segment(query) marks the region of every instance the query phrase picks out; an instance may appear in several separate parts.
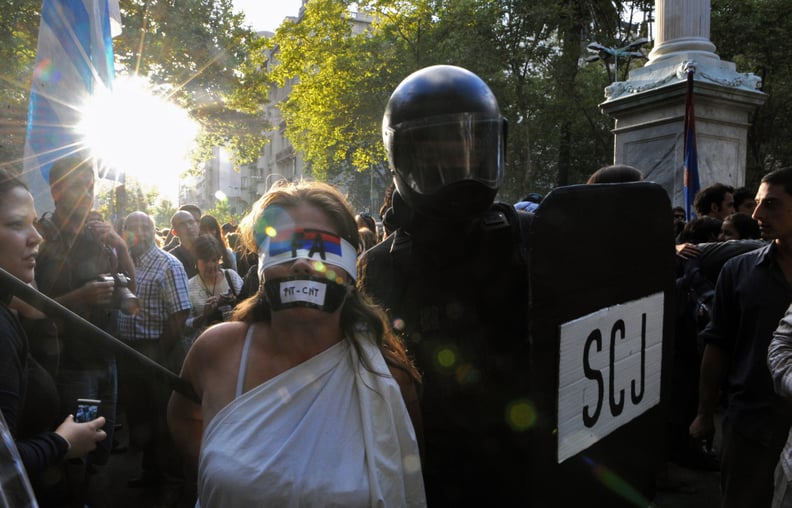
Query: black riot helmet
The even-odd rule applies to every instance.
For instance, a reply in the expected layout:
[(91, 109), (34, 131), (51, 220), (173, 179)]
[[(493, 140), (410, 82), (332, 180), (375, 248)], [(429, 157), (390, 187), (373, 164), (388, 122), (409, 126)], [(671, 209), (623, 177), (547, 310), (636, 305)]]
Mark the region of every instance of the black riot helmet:
[(387, 104), (383, 120), (383, 139), (389, 162), (399, 194), (410, 207), (425, 215), (453, 220), (462, 220), (475, 216), (487, 209), (492, 203), (502, 180), (505, 153), (506, 121), (501, 115), (496, 98), (485, 82), (475, 74), (463, 68), (447, 65), (436, 65), (416, 71), (401, 82), (392, 94)]

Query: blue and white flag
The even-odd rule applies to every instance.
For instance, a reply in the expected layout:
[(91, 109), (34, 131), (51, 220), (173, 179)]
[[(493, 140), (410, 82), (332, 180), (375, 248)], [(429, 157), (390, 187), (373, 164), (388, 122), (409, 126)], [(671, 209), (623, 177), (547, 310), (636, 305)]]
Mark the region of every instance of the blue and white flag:
[(80, 121), (81, 107), (94, 92), (102, 87), (111, 89), (114, 76), (112, 37), (120, 32), (120, 14), (118, 0), (43, 0), (35, 69), (33, 74), (28, 113), (24, 165), (25, 176), (40, 213), (54, 209), (49, 189), (49, 172), (53, 162), (64, 157), (75, 155), (88, 159), (89, 152), (76, 129)]
[(684, 126), (684, 197), (686, 218), (688, 222), (697, 217), (693, 205), (696, 194), (700, 191), (700, 182), (698, 169), (695, 124), (694, 95), (694, 69), (688, 70)]

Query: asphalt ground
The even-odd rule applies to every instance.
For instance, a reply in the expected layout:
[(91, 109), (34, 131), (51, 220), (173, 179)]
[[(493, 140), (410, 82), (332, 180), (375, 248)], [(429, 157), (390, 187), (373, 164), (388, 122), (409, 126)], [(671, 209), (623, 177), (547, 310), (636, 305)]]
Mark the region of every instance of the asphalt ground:
[[(183, 495), (174, 503), (174, 492), (160, 488), (130, 488), (127, 484), (128, 479), (139, 477), (140, 471), (141, 452), (128, 447), (128, 437), (125, 424), (117, 432), (117, 440), (122, 448), (127, 448), (123, 453), (113, 453), (107, 465), (99, 468), (92, 478), (88, 505), (93, 508), (136, 508), (145, 507), (158, 508), (172, 507), (183, 508), (195, 506), (191, 495)], [(684, 467), (673, 462), (667, 462), (665, 469), (657, 475), (657, 494), (649, 506), (656, 508), (716, 508), (720, 506), (720, 472)], [(119, 420), (123, 425), (125, 420), (122, 414)]]
[(653, 501), (654, 506), (660, 508), (720, 508), (720, 473), (716, 471), (710, 471), (685, 468), (669, 461), (665, 472), (660, 474), (657, 481), (658, 494)]
[(130, 446), (125, 416), (122, 412), (119, 416), (120, 428), (116, 430), (115, 435), (119, 450), (112, 453), (107, 464), (96, 468), (96, 472), (91, 477), (87, 508), (192, 508), (195, 504), (194, 496), (188, 495), (180, 495), (180, 490), (175, 489), (171, 486), (156, 486), (145, 488), (133, 488), (127, 485), (129, 480), (140, 477), (141, 469), (142, 452)]
[[(130, 450), (123, 454), (113, 456), (107, 466), (93, 478), (90, 506), (97, 508), (115, 508), (164, 507), (169, 506), (167, 497), (158, 489), (132, 489), (127, 486), (127, 479), (138, 476), (140, 454)], [(720, 508), (720, 495), (719, 486), (720, 476), (718, 472), (690, 469), (668, 462), (665, 472), (658, 475), (657, 486), (657, 495), (650, 506), (657, 508)], [(189, 499), (183, 499), (174, 506), (182, 507), (193, 506)]]

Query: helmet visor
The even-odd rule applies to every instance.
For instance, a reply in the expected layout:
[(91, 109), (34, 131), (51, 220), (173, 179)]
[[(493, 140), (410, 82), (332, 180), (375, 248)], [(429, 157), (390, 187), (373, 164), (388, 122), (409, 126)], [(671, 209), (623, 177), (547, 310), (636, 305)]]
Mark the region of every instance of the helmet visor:
[(504, 157), (504, 140), (503, 117), (488, 115), (466, 113), (431, 117), (415, 121), (407, 121), (384, 130), (384, 139), (392, 167), (411, 188), (419, 194), (428, 195), (451, 184), (462, 181), (475, 181), (495, 190), (501, 185)]

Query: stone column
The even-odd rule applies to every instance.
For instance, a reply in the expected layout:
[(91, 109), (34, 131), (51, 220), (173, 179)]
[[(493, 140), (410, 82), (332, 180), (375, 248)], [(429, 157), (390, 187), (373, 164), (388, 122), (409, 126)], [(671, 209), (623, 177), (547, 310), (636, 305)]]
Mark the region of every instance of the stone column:
[(687, 70), (694, 69), (694, 92), (699, 170), (702, 188), (716, 181), (737, 187), (744, 185), (747, 150), (747, 132), (752, 113), (765, 102), (767, 96), (758, 89), (762, 82), (753, 74), (736, 72), (734, 63), (719, 60), (709, 36), (710, 22), (710, 0), (656, 0), (657, 36), (646, 66), (631, 72), (627, 81), (614, 83), (605, 90), (606, 101), (601, 104), (602, 110), (615, 118), (615, 146), (614, 163), (632, 165), (642, 170), (647, 178), (663, 186), (669, 194), (673, 205), (683, 204), (684, 118)]
[(715, 47), (709, 39), (710, 27), (710, 12), (711, 8), (709, 0), (656, 0), (656, 38), (654, 42), (654, 47), (649, 56), (650, 62), (655, 63), (680, 51), (687, 53), (696, 51), (702, 58), (718, 58), (714, 53)]

